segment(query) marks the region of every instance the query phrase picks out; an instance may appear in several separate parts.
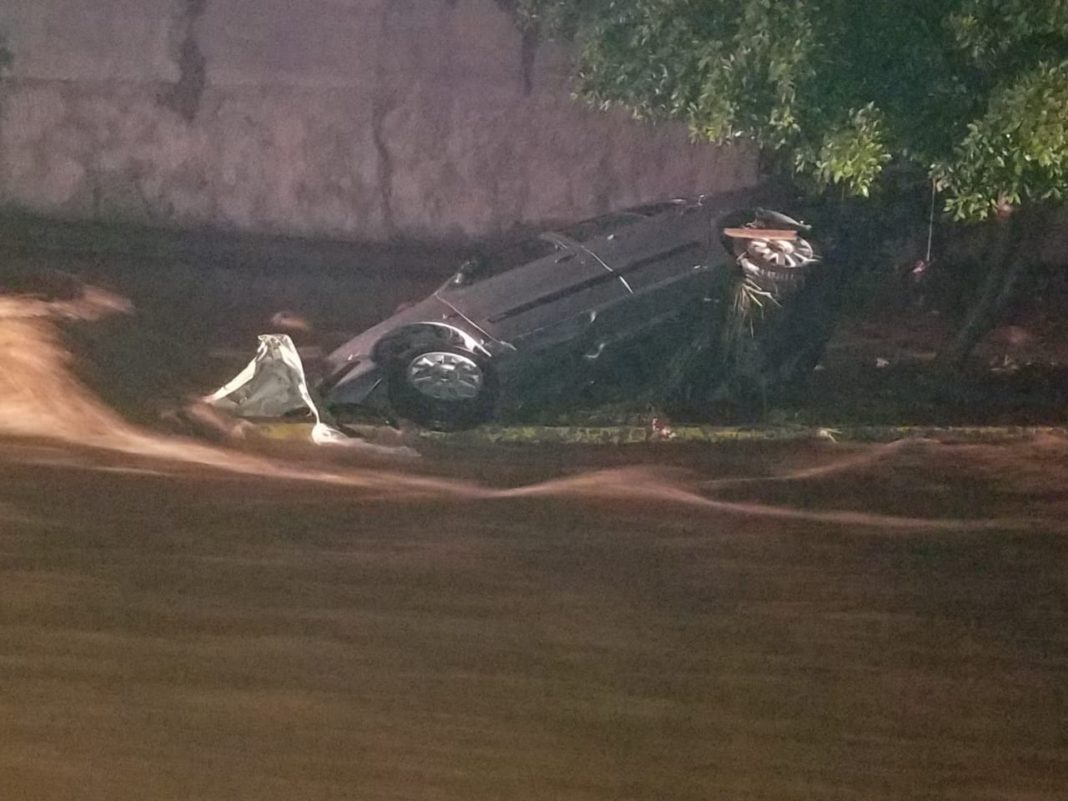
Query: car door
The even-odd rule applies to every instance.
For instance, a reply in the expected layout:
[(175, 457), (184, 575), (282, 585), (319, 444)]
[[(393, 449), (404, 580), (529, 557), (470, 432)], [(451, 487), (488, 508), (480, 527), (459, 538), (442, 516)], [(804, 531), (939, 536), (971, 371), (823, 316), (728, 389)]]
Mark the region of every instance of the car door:
[(617, 278), (588, 253), (553, 235), (542, 235), (490, 254), (484, 259), (484, 268), (467, 283), (445, 286), (439, 293), (439, 297), (493, 337), (520, 350), (539, 350), (571, 343), (580, 344), (596, 329), (599, 309), (616, 301), (625, 291)]
[(616, 275), (625, 291), (619, 302), (606, 309), (600, 320), (601, 343), (610, 346), (637, 337), (677, 313), (683, 305), (704, 294), (699, 280), (707, 277), (702, 214), (687, 210), (697, 204), (679, 201), (612, 214), (565, 229), (564, 233)]
[(699, 293), (700, 278), (708, 271), (710, 254), (710, 231), (707, 218), (698, 204), (680, 205), (620, 230), (609, 238), (588, 243), (588, 247), (623, 279), (634, 293), (634, 304), (646, 316), (670, 313)]

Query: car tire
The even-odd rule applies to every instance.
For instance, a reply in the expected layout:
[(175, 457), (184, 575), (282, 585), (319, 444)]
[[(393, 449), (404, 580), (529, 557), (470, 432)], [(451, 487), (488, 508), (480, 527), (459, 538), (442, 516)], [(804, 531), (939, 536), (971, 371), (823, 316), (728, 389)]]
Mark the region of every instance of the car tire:
[[(725, 234), (720, 237), (723, 247), (735, 260), (743, 275), (762, 289), (776, 295), (789, 294), (803, 287), (814, 272), (818, 272), (822, 262), (821, 255), (810, 241), (802, 236), (803, 228), (795, 240), (779, 240), (754, 238), (734, 239)], [(748, 228), (757, 233), (764, 227), (775, 229), (799, 227), (796, 221), (783, 215), (758, 209), (743, 209), (731, 213), (719, 220), (718, 225), (722, 231), (731, 228)]]
[(799, 236), (796, 240), (772, 240), (756, 239), (746, 240), (738, 255), (738, 263), (746, 277), (768, 291), (783, 289), (796, 289), (802, 286), (820, 263), (820, 259), (810, 242)]
[(487, 421), (493, 413), (497, 395), (496, 374), (489, 359), (465, 349), (449, 345), (428, 343), (408, 349), (393, 359), (388, 372), (388, 387), (391, 406), (399, 417), (433, 430), (450, 431), (468, 429)]

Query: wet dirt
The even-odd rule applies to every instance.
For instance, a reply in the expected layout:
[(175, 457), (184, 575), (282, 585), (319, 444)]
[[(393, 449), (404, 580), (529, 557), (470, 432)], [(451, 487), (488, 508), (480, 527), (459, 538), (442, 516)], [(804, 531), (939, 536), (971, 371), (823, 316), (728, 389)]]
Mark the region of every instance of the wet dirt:
[[(226, 359), (205, 359), (211, 348), (234, 348), (271, 304), (193, 313), (195, 302), (145, 304), (148, 297), (181, 297), (173, 286), (144, 278), (144, 292), (98, 292), (63, 301), (2, 297), (0, 325), (0, 796), (15, 799), (813, 799), (1060, 799), (1068, 782), (1068, 570), (1068, 441), (1055, 435), (1002, 445), (782, 443), (660, 448), (425, 447), (418, 458), (358, 449), (318, 450), (298, 443), (224, 445), (167, 428), (152, 389), (170, 370), (175, 403), (213, 369), (228, 377)], [(153, 341), (183, 355), (146, 380)], [(200, 320), (193, 336), (175, 341), (173, 326)]]

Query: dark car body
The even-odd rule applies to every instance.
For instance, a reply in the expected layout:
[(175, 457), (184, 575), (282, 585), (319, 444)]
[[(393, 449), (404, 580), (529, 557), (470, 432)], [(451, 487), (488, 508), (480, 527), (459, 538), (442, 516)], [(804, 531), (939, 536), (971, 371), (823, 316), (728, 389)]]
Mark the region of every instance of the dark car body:
[[(566, 358), (598, 359), (604, 352), (621, 347), (709, 294), (724, 270), (737, 270), (737, 259), (721, 242), (722, 227), (744, 217), (737, 194), (673, 200), (616, 212), (527, 238), (464, 264), (454, 276), (431, 295), (360, 334), (329, 355), (320, 391), (328, 407), (368, 406), (383, 410), (403, 404), (396, 393), (404, 379), (401, 363), (424, 351), (450, 363), (429, 365), (439, 376), (448, 369), (468, 369), (483, 398), (479, 410), (466, 422), (489, 416), (497, 395), (508, 392), (514, 378)], [(425, 411), (408, 415), (425, 424), (434, 424), (433, 415)]]

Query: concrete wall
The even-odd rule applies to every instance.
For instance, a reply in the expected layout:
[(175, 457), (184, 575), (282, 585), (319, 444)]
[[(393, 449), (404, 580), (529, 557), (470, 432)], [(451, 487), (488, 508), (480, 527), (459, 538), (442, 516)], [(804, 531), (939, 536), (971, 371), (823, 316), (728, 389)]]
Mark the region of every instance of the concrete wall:
[(620, 114), (595, 112), (571, 100), (566, 86), (564, 52), (523, 37), (494, 0), (2, 0), (0, 22), (15, 56), (14, 71), (0, 89), (0, 202), (74, 218), (118, 217), (153, 222), (359, 239), (466, 237), (497, 233), (518, 224), (573, 218), (659, 197), (749, 185), (756, 173), (748, 151), (692, 145), (682, 127), (641, 125)]

